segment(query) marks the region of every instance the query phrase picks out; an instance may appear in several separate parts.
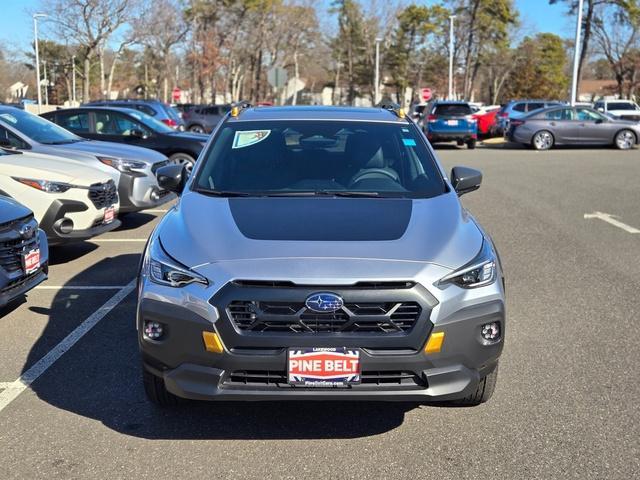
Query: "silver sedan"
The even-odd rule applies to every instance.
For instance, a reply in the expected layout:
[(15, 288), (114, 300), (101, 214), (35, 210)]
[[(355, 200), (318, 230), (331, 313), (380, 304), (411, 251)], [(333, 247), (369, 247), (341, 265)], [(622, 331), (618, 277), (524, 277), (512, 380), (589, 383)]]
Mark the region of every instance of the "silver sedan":
[(537, 110), (524, 117), (511, 120), (505, 136), (510, 141), (531, 146), (537, 150), (547, 150), (556, 145), (612, 145), (621, 150), (627, 150), (632, 148), (640, 142), (640, 123), (629, 121), (613, 119), (589, 107), (556, 106), (550, 108)]

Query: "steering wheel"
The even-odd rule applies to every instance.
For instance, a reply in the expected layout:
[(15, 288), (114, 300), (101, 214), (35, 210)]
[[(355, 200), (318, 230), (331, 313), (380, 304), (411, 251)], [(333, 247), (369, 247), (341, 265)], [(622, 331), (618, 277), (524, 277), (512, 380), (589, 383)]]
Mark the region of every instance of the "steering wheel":
[(352, 179), (350, 183), (352, 185), (368, 177), (374, 176), (379, 178), (380, 175), (386, 176), (395, 182), (399, 182), (399, 178), (396, 174), (384, 169), (380, 168), (370, 168), (362, 171), (356, 174)]

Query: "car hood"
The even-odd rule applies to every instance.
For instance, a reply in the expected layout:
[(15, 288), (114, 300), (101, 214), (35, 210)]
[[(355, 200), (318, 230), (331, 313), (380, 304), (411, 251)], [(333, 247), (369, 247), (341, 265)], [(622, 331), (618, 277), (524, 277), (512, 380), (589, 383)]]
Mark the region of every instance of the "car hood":
[(112, 179), (110, 175), (96, 168), (83, 165), (76, 161), (56, 156), (31, 152), (20, 154), (0, 156), (0, 174), (8, 176), (69, 183), (81, 186), (88, 186), (92, 184), (105, 182)]
[(189, 191), (184, 193), (177, 206), (166, 215), (157, 232), (164, 249), (178, 261), (192, 268), (220, 262), (301, 259), (305, 262), (348, 259), (427, 263), (436, 264), (450, 269), (457, 268), (473, 259), (481, 248), (483, 236), (470, 215), (461, 206), (454, 192), (428, 199), (314, 198), (216, 198)]
[(6, 197), (0, 194), (0, 225), (10, 222), (17, 219), (25, 217), (31, 214), (31, 210), (14, 200), (8, 197)]
[(90, 140), (56, 146), (59, 148), (66, 150), (80, 151), (102, 156), (108, 156), (131, 160), (136, 160), (151, 164), (165, 161), (167, 158), (163, 155), (153, 150), (141, 147), (122, 144), (111, 142), (98, 141)]

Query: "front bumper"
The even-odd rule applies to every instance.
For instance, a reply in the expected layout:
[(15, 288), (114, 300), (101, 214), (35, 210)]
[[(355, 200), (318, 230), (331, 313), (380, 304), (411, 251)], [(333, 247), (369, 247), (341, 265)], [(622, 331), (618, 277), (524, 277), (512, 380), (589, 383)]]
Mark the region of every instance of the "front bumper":
[[(138, 305), (138, 337), (144, 368), (164, 379), (167, 390), (181, 397), (200, 400), (355, 400), (438, 401), (463, 398), (475, 390), (479, 380), (495, 368), (503, 347), (505, 311), (503, 301), (496, 299), (457, 310), (434, 324), (429, 320), (433, 310), (424, 311), (425, 317), (415, 324), (409, 335), (383, 334), (370, 336), (339, 333), (290, 334), (286, 335), (268, 332), (256, 336), (239, 333), (225, 313), (218, 308), (221, 317), (214, 322), (206, 318), (206, 312), (197, 308), (188, 308), (164, 301), (157, 295), (145, 298), (144, 294)], [(303, 346), (330, 347), (360, 347), (363, 383), (345, 388), (305, 388), (289, 386), (286, 381), (287, 348)], [(202, 337), (202, 331), (216, 331), (225, 345), (224, 353), (217, 354), (206, 351)], [(144, 320), (160, 321), (166, 331), (162, 341), (149, 340), (143, 333)], [(502, 334), (496, 342), (488, 343), (480, 337), (481, 325), (500, 321)], [(445, 338), (441, 352), (424, 354), (424, 346), (432, 332), (444, 332)], [(375, 377), (392, 376), (402, 373), (403, 380), (377, 383)]]
[(86, 203), (73, 200), (57, 199), (53, 201), (40, 221), (40, 227), (46, 234), (49, 241), (49, 245), (56, 245), (78, 241), (82, 241), (102, 234), (120, 227), (121, 223), (117, 218), (108, 224), (100, 223), (100, 217), (90, 216), (93, 221), (88, 228), (79, 229), (75, 229), (68, 233), (63, 233), (57, 225), (59, 220), (66, 218), (70, 218), (74, 221), (74, 225), (78, 225), (72, 215), (86, 212), (90, 209)]
[(435, 142), (461, 141), (465, 142), (477, 139), (477, 132), (465, 131), (467, 132), (454, 132), (440, 131), (442, 132), (434, 131), (428, 131), (427, 136), (428, 140), (433, 143)]
[(121, 173), (118, 189), (120, 200), (120, 213), (127, 213), (135, 212), (156, 207), (164, 204), (172, 200), (176, 197), (173, 193), (164, 190), (160, 190), (154, 175), (150, 172), (144, 173)]

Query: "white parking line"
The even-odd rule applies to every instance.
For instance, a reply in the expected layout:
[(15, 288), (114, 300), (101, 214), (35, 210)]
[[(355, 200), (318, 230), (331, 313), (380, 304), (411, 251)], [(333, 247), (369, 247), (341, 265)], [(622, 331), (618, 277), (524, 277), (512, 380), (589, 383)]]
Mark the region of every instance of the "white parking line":
[(143, 242), (147, 242), (147, 239), (118, 239), (111, 238), (107, 239), (91, 239), (87, 241), (98, 243), (119, 242), (137, 242), (141, 243)]
[(125, 286), (77, 286), (71, 285), (57, 286), (45, 285), (41, 285), (34, 288), (37, 290), (117, 290), (127, 287)]
[(13, 384), (10, 382), (0, 382), (0, 390), (6, 389), (8, 388)]
[(6, 385), (4, 390), (0, 391), (0, 412), (1, 412), (62, 356), (66, 352), (70, 349), (87, 333), (96, 325), (131, 292), (135, 287), (136, 281), (135, 279), (122, 288), (103, 305), (86, 319), (50, 351), (33, 365), (16, 380)]
[(591, 219), (595, 218), (606, 222), (629, 233), (634, 234), (640, 233), (640, 229), (635, 228), (620, 221), (615, 219), (616, 216), (606, 213), (596, 211), (591, 214), (584, 214), (584, 219)]
[(147, 213), (165, 213), (169, 211), (168, 209), (148, 209), (150, 210), (145, 210), (142, 212)]

